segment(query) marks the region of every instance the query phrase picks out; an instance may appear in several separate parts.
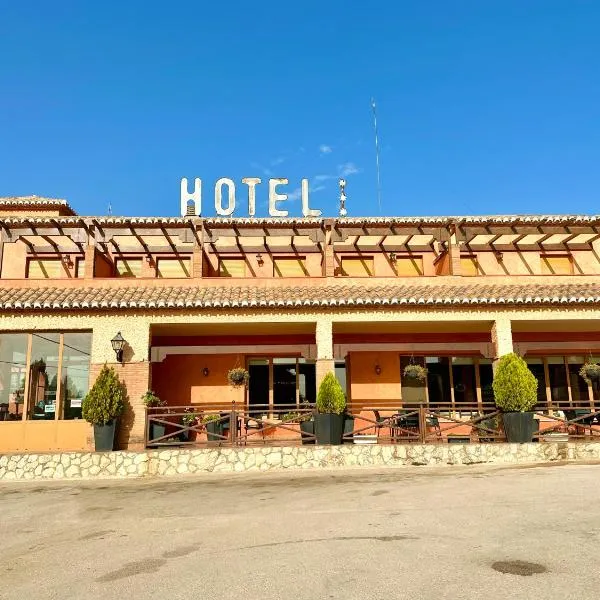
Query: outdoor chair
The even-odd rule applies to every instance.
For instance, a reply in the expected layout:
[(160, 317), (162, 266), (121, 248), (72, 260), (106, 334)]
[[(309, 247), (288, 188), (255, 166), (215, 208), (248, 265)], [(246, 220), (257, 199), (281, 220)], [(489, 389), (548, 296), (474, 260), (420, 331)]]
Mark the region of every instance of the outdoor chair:
[(265, 435), (265, 431), (268, 425), (259, 419), (248, 418), (245, 423), (246, 432), (246, 436), (244, 439), (244, 444), (247, 445), (249, 436), (256, 437), (255, 433), (256, 434), (260, 434), (264, 445), (266, 442)]
[[(400, 412), (394, 416), (394, 425), (395, 423), (393, 438), (400, 438), (404, 436), (412, 438), (411, 433), (415, 433), (418, 434), (420, 429), (419, 417), (419, 413), (408, 410)], [(439, 420), (438, 425), (439, 427)]]
[(569, 434), (572, 427), (576, 436), (580, 430), (585, 434), (586, 427), (588, 427), (590, 431), (590, 435), (592, 435), (592, 427), (594, 420), (594, 416), (590, 414), (591, 410), (585, 409), (563, 409), (564, 416), (567, 421), (573, 421), (577, 419), (575, 423), (566, 423), (567, 431)]
[(394, 428), (393, 419), (389, 418), (382, 418), (379, 410), (373, 410), (375, 421), (374, 426), (376, 430), (376, 436), (379, 441), (379, 438), (381, 429), (387, 427), (389, 430), (390, 439), (394, 438), (393, 437)]
[(438, 416), (432, 415), (427, 417), (426, 421), (427, 427), (434, 430), (437, 438), (442, 439), (442, 433), (440, 425)]

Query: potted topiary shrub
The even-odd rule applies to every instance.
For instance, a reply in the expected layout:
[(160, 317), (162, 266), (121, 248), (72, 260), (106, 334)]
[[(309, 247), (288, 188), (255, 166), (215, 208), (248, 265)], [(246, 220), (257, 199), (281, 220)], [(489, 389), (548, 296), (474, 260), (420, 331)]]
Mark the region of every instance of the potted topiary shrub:
[(117, 418), (123, 413), (125, 406), (126, 389), (113, 368), (104, 365), (94, 384), (82, 402), (82, 417), (94, 426), (95, 451), (109, 451), (113, 450)]
[(344, 423), (344, 413), (346, 405), (346, 400), (342, 389), (334, 374), (330, 372), (324, 378), (319, 388), (316, 404), (317, 412), (315, 419), (315, 426), (317, 443), (324, 444), (338, 445), (342, 443), (342, 439)]
[[(149, 408), (156, 408), (165, 406), (166, 402), (162, 400), (150, 390), (149, 390), (142, 395), (141, 399), (145, 406)], [(151, 421), (149, 425), (149, 440), (154, 440), (162, 437), (166, 435), (166, 425), (162, 423), (158, 423)]]
[(312, 412), (303, 412), (300, 417), (300, 421), (301, 441), (303, 445), (316, 443), (313, 437), (315, 434), (314, 405), (307, 401), (302, 401), (301, 408), (308, 410), (309, 408)]
[(511, 443), (523, 443), (532, 441), (534, 432), (534, 416), (531, 410), (537, 402), (537, 390), (538, 382), (536, 378), (528, 368), (526, 362), (514, 352), (501, 357), (493, 381), (494, 396), (496, 405), (503, 413), (503, 422), (507, 441)]

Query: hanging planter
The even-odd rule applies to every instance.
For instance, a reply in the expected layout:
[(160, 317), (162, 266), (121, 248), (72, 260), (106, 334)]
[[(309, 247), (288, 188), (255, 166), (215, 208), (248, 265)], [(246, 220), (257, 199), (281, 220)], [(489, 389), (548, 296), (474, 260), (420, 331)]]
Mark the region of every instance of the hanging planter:
[(600, 379), (600, 364), (591, 361), (586, 361), (579, 371), (579, 375), (587, 382), (595, 381)]
[(247, 385), (249, 381), (249, 373), (246, 369), (239, 367), (228, 370), (227, 378), (228, 382), (232, 387), (237, 388)]
[(408, 364), (404, 369), (403, 374), (406, 378), (415, 380), (420, 381), (425, 381), (427, 377), (427, 369), (421, 365), (415, 364)]

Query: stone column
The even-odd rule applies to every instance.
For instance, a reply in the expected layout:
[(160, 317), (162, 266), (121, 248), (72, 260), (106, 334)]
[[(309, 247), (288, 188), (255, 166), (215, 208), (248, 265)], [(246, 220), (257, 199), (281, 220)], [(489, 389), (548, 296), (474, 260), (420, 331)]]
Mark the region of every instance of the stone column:
[(84, 279), (93, 279), (95, 274), (95, 267), (96, 249), (94, 243), (86, 245), (85, 250), (85, 260)]
[(318, 319), (316, 323), (316, 341), (317, 351), (316, 374), (316, 384), (318, 389), (322, 380), (328, 372), (335, 372), (333, 353), (333, 346), (332, 323), (330, 318), (323, 316)]
[(493, 349), (493, 362), (494, 370), (497, 365), (498, 359), (502, 356), (513, 352), (513, 347), (511, 323), (510, 319), (503, 317), (499, 317), (494, 322), (492, 326), (491, 334)]
[[(145, 425), (145, 409), (140, 397), (151, 387), (151, 364), (148, 359), (150, 340), (150, 325), (148, 319), (133, 315), (126, 318), (113, 317), (104, 319), (93, 327), (91, 364), (90, 369), (90, 387), (105, 364), (114, 368), (119, 378), (126, 386), (128, 399), (125, 412), (119, 421), (117, 445), (118, 449), (140, 450), (144, 448)], [(111, 345), (111, 339), (120, 331), (127, 343), (124, 352), (123, 363), (117, 363), (115, 354)]]

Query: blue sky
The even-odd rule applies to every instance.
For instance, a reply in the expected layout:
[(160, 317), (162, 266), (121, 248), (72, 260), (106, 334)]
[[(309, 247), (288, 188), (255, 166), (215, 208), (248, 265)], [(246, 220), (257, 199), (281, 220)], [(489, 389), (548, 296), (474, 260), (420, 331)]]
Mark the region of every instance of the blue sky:
[[(203, 214), (214, 215), (213, 184), (218, 177), (287, 177), (292, 195), (303, 177), (311, 178), (311, 204), (328, 215), (336, 215), (338, 175), (346, 174), (349, 215), (379, 215), (370, 97), (376, 98), (379, 124), (383, 215), (407, 215), (564, 212), (596, 213), (600, 186), (600, 2), (577, 0), (424, 0), (359, 3), (353, 2), (147, 2), (106, 0), (102, 2), (5, 2), (0, 10), (0, 196), (33, 194), (67, 198), (81, 214), (106, 214), (110, 202), (115, 215), (178, 215), (180, 177), (203, 178)], [(257, 190), (258, 216), (266, 216), (267, 184)], [(237, 195), (238, 215), (243, 215), (248, 197), (240, 184)], [(299, 200), (287, 203), (291, 216), (301, 213)]]

